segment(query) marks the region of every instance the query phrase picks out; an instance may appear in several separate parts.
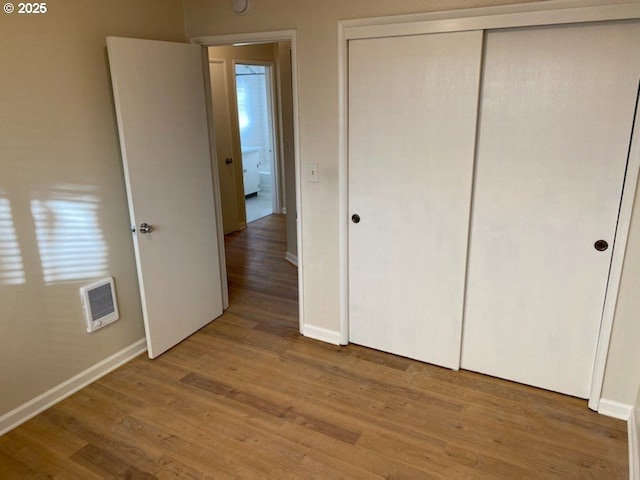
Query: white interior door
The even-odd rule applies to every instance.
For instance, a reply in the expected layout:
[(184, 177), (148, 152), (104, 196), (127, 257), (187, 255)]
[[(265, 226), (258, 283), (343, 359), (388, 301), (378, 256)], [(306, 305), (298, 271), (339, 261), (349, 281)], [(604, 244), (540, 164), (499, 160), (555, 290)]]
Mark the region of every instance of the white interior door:
[[(462, 362), (464, 368), (584, 398), (588, 397), (626, 164), (640, 72), (640, 28), (636, 22), (549, 27), (488, 32), (486, 36), (484, 72), (469, 265)], [(610, 245), (606, 251), (595, 250), (594, 243), (602, 238)]]
[[(154, 358), (222, 314), (222, 292), (207, 124), (201, 51), (198, 45), (109, 37), (107, 42), (131, 220), (137, 229), (133, 235), (149, 356)], [(154, 231), (145, 234), (141, 223), (152, 225)]]
[(209, 60), (212, 97), (212, 106), (218, 173), (219, 171), (219, 180), (224, 236), (240, 229), (238, 205), (238, 193), (236, 189), (237, 182), (236, 177), (236, 163), (242, 164), (242, 158), (234, 158), (233, 150), (231, 108), (228, 92), (227, 71), (227, 63), (223, 60)]
[(463, 32), (349, 41), (349, 215), (359, 215), (360, 223), (350, 223), (349, 242), (349, 337), (351, 342), (451, 368), (459, 367), (463, 299), (482, 43), (482, 32)]

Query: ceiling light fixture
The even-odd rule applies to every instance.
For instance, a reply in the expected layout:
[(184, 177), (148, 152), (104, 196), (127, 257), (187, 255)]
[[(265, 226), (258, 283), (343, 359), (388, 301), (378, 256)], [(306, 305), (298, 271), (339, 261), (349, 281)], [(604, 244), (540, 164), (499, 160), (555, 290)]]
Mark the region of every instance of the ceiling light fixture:
[(248, 12), (250, 8), (250, 0), (232, 0), (232, 7), (235, 13), (239, 15), (246, 15)]

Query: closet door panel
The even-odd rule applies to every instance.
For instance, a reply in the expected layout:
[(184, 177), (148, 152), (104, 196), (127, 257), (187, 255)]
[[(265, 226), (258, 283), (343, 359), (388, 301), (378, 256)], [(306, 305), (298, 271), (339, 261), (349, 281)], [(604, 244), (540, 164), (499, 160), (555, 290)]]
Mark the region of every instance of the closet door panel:
[[(486, 39), (477, 160), (477, 169), (472, 222), (462, 362), (464, 368), (584, 398), (588, 396), (606, 288), (640, 74), (640, 29), (637, 23), (623, 22), (496, 31), (486, 33)], [(607, 241), (609, 248), (601, 252), (593, 247), (597, 240)]]
[(468, 229), (482, 44), (482, 32), (462, 32), (349, 41), (349, 215), (359, 215), (359, 223), (350, 223), (349, 242), (349, 327), (351, 342), (408, 357), (452, 368), (459, 366)]

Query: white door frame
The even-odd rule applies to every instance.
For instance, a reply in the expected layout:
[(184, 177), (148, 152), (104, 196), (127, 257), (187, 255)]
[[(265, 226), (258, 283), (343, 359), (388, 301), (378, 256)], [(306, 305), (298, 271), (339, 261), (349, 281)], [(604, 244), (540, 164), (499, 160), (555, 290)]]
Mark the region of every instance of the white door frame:
[[(296, 229), (298, 260), (298, 295), (299, 317), (299, 331), (302, 332), (304, 327), (303, 251), (302, 230), (301, 181), (301, 173), (299, 131), (298, 75), (297, 58), (297, 32), (293, 29), (280, 31), (217, 35), (193, 37), (189, 39), (190, 43), (201, 45), (203, 52), (203, 64), (207, 66), (209, 61), (207, 47), (240, 44), (260, 44), (282, 42), (290, 42), (292, 62), (293, 118), (294, 137), (295, 189), (297, 217), (296, 222)], [(226, 262), (224, 254), (224, 236), (219, 234), (219, 246), (222, 262), (221, 274), (223, 279), (223, 288), (224, 308), (228, 308), (229, 304), (226, 277)], [(219, 222), (222, 222), (222, 215), (218, 171), (214, 168), (216, 210), (215, 214)], [(212, 142), (211, 146), (212, 156), (215, 156), (215, 148)], [(208, 77), (209, 70), (205, 67), (205, 77)], [(211, 105), (209, 90), (207, 101)], [(213, 143), (213, 132), (209, 136)], [(214, 157), (214, 165), (217, 163)]]
[(233, 59), (231, 63), (234, 70), (234, 83), (233, 88), (235, 96), (235, 100), (237, 105), (237, 83), (235, 73), (235, 69), (236, 65), (253, 65), (266, 67), (267, 87), (267, 106), (269, 113), (271, 130), (272, 162), (272, 176), (271, 180), (272, 194), (272, 207), (273, 213), (282, 213), (282, 206), (284, 203), (280, 187), (283, 174), (280, 161), (281, 153), (278, 147), (279, 139), (280, 135), (279, 131), (280, 127), (277, 118), (277, 112), (275, 102), (276, 98), (276, 81), (274, 73), (275, 65), (274, 61), (245, 60), (239, 59)]
[[(349, 230), (348, 179), (348, 75), (348, 44), (349, 40), (435, 33), (551, 25), (633, 19), (640, 19), (640, 4), (636, 2), (594, 6), (587, 3), (568, 0), (556, 1), (427, 13), (342, 21), (338, 22), (339, 100), (339, 250), (340, 272), (340, 343), (346, 345), (349, 341), (349, 281), (348, 234)], [(640, 166), (640, 115), (636, 115), (633, 138), (624, 182), (607, 289), (593, 371), (589, 408), (597, 410), (599, 406), (615, 310)]]

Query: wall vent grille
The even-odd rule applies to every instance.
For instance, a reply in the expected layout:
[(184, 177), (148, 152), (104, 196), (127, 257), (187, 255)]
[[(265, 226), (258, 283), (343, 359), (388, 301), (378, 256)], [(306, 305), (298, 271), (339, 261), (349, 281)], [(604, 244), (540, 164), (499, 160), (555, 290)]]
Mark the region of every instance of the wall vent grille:
[(118, 320), (119, 315), (115, 291), (113, 277), (106, 278), (80, 288), (80, 292), (85, 320), (87, 333), (90, 333), (94, 331)]

